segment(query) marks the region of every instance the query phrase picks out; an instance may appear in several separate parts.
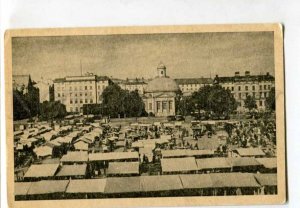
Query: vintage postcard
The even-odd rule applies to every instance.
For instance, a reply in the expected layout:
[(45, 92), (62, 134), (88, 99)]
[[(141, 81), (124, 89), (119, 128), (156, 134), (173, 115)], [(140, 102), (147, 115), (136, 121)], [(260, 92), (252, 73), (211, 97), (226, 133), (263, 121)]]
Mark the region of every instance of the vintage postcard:
[(10, 207), (95, 207), (122, 206), (126, 207), (143, 206), (181, 206), (259, 204), (277, 204), (286, 202), (284, 71), (283, 62), (283, 33), (281, 24), (247, 24), (243, 25), (211, 25), (95, 28), (8, 30), (5, 37), (6, 99), (8, 194)]

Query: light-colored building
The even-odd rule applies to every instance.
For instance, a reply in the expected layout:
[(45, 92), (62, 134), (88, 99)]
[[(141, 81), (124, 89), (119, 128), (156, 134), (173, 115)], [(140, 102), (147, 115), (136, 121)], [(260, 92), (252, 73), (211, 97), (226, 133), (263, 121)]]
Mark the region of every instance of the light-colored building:
[(275, 85), (275, 79), (271, 74), (267, 73), (263, 75), (250, 75), (250, 71), (246, 71), (244, 75), (240, 75), (240, 72), (235, 72), (235, 76), (227, 77), (220, 77), (217, 75), (214, 80), (214, 84), (219, 84), (226, 89), (230, 89), (234, 97), (239, 104), (237, 111), (245, 111), (246, 109), (244, 105), (245, 100), (248, 95), (253, 96), (256, 100), (256, 105), (259, 110), (266, 110), (266, 99), (269, 95), (270, 91)]
[(59, 101), (66, 106), (66, 110), (69, 112), (83, 112), (83, 104), (101, 104), (101, 96), (103, 91), (111, 82), (109, 78), (105, 76), (99, 76), (88, 73), (82, 76), (68, 76), (64, 78), (54, 79), (54, 97), (55, 101)]
[(147, 113), (151, 113), (155, 115), (156, 116), (164, 116), (175, 115), (176, 110), (175, 107), (175, 99), (178, 94), (180, 91), (180, 89), (177, 83), (172, 79), (168, 77), (166, 73), (166, 69), (165, 65), (161, 64), (157, 67), (157, 75), (154, 79), (149, 82), (144, 91), (143, 99), (145, 104), (145, 109)]
[(36, 82), (38, 83), (34, 86), (38, 88), (39, 88), (40, 98), (40, 103), (43, 103), (45, 101), (50, 101), (50, 89), (49, 87), (53, 84), (51, 80), (47, 80), (41, 79), (41, 80)]
[(213, 79), (209, 78), (184, 78), (180, 79), (175, 79), (175, 81), (179, 86), (179, 87), (183, 94), (183, 96), (189, 96), (194, 92), (198, 91), (201, 88), (207, 85), (212, 85), (213, 83)]
[(129, 79), (123, 80), (123, 81), (119, 83), (119, 85), (122, 89), (130, 91), (134, 91), (137, 90), (140, 95), (143, 95), (148, 82), (149, 81), (143, 78), (136, 78), (134, 79)]

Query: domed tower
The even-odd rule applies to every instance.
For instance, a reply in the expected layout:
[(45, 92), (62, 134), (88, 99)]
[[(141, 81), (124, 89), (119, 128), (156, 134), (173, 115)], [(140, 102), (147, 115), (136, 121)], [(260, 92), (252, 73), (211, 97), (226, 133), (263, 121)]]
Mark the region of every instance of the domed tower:
[(158, 65), (157, 70), (157, 77), (166, 77), (166, 67), (162, 62)]

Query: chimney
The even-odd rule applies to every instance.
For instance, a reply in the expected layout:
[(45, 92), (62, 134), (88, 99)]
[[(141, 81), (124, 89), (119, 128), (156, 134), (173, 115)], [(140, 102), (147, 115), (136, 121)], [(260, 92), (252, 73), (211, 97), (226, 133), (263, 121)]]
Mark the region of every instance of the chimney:
[(239, 72), (235, 72), (235, 77), (237, 77), (241, 74)]
[(250, 76), (250, 71), (245, 71), (245, 76)]

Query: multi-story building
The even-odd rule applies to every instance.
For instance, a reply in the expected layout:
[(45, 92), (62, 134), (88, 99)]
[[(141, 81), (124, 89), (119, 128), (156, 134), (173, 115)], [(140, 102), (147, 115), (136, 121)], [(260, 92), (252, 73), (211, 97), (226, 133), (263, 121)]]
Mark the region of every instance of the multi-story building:
[(51, 90), (50, 88), (52, 85), (53, 84), (51, 80), (44, 80), (43, 78), (39, 81), (37, 81), (36, 87), (39, 88), (40, 98), (40, 103), (43, 103), (45, 101), (50, 101), (50, 90)]
[(266, 99), (269, 95), (269, 93), (272, 87), (275, 87), (275, 79), (271, 74), (267, 73), (263, 75), (250, 75), (250, 71), (246, 71), (243, 77), (239, 72), (235, 72), (235, 76), (227, 77), (219, 77), (217, 74), (214, 80), (214, 84), (219, 84), (226, 89), (230, 89), (234, 97), (237, 101), (239, 105), (237, 111), (244, 111), (245, 109), (244, 103), (247, 96), (249, 95), (255, 98), (258, 109), (262, 110), (266, 110)]
[(184, 78), (180, 79), (175, 79), (175, 81), (178, 85), (180, 89), (183, 94), (183, 96), (189, 96), (194, 92), (198, 91), (201, 88), (207, 85), (212, 85), (213, 83), (213, 79), (209, 78)]
[(101, 96), (103, 91), (111, 82), (109, 78), (105, 76), (99, 76), (87, 73), (83, 76), (68, 76), (64, 78), (54, 79), (54, 97), (55, 101), (59, 101), (66, 106), (66, 110), (69, 112), (83, 112), (83, 104), (101, 104)]
[(119, 84), (122, 89), (130, 91), (134, 91), (137, 90), (140, 95), (143, 95), (144, 93), (144, 91), (148, 83), (148, 80), (144, 79), (145, 78), (141, 78), (129, 79), (127, 77), (127, 79), (123, 81), (123, 82)]

